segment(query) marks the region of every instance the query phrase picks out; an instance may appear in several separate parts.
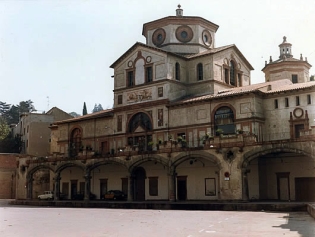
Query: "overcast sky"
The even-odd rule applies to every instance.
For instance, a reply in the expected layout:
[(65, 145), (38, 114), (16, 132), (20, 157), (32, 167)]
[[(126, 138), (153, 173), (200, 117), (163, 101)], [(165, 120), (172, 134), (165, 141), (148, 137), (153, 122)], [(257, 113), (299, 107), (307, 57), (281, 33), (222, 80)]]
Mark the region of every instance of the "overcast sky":
[(35, 107), (39, 112), (46, 111), (55, 106), (67, 112), (75, 112), (82, 114), (83, 103), (86, 101), (88, 112), (92, 112), (95, 103), (102, 105), (104, 109), (113, 107), (113, 70), (108, 67), (137, 41), (145, 43), (145, 39), (142, 35), (142, 27), (144, 23), (168, 16), (174, 16), (177, 5), (181, 4), (185, 16), (200, 16), (220, 26), (216, 34), (216, 47), (235, 44), (255, 69), (251, 74), (252, 83), (264, 82), (264, 75), (261, 70), (271, 55), (274, 61), (279, 58), (279, 50), (278, 45), (283, 41), (283, 36), (287, 36), (287, 41), (292, 44), (292, 50), (294, 58), (299, 58), (301, 52), (313, 67), (310, 72), (311, 75), (315, 74), (315, 7), (314, 0), (267, 0), (263, 1), (253, 0), (234, 1), (230, 0), (195, 0), (161, 0), (157, 1), (139, 0), (105, 0), (101, 1), (89, 0), (61, 1), (53, 0), (31, 1), (0, 0), (0, 101), (15, 104), (30, 99), (34, 102)]

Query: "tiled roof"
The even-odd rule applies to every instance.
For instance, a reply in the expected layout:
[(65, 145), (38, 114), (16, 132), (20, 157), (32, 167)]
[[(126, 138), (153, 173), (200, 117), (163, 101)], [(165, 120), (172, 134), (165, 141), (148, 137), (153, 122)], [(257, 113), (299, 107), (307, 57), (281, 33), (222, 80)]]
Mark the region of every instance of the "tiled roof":
[(264, 93), (275, 93), (294, 90), (303, 89), (313, 87), (315, 87), (315, 81), (313, 82), (300, 83), (292, 84), (292, 82), (288, 79), (282, 79), (284, 80), (279, 80), (277, 81), (260, 83), (247, 86), (233, 88), (220, 91), (216, 94), (210, 94), (192, 97), (186, 98), (183, 99), (172, 103), (169, 105), (178, 105), (182, 104), (195, 102), (200, 101), (204, 101), (210, 99), (220, 98), (224, 97), (244, 94), (257, 91)]

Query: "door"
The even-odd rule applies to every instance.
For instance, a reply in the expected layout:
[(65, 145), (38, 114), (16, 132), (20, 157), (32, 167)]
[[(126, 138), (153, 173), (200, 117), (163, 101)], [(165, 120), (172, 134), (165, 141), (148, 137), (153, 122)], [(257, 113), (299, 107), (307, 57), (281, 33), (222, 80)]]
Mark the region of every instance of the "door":
[(315, 202), (315, 177), (302, 177), (300, 178), (295, 178), (295, 200), (298, 201), (308, 201)]
[(303, 130), (304, 130), (304, 124), (297, 124), (299, 125), (295, 125), (295, 138), (299, 138), (300, 136), (300, 131)]
[(69, 198), (68, 194), (69, 196), (69, 183), (67, 182), (63, 182), (62, 185), (62, 191), (61, 191), (64, 196), (65, 199), (68, 199)]
[(145, 199), (145, 183), (146, 173), (144, 169), (145, 168), (140, 167), (136, 169), (134, 173), (134, 200), (139, 201), (144, 201)]
[(105, 197), (106, 192), (108, 191), (107, 188), (107, 179), (100, 179), (100, 199), (104, 199)]
[(181, 201), (186, 200), (187, 198), (187, 176), (178, 176), (177, 179), (177, 199)]
[(290, 191), (289, 174), (291, 173), (287, 172), (283, 172), (285, 173), (277, 173), (277, 184), (278, 200), (285, 201), (291, 200), (290, 199)]
[(73, 199), (77, 193), (77, 182), (79, 181), (75, 180), (71, 180), (71, 199)]
[(122, 192), (127, 195), (128, 195), (128, 178), (124, 178), (120, 179), (122, 180)]

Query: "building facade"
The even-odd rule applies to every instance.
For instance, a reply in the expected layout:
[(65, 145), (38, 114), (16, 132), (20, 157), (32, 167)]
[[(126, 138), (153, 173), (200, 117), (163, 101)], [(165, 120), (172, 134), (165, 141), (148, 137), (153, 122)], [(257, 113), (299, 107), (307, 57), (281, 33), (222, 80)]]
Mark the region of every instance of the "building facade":
[[(108, 190), (121, 190), (127, 194), (130, 201), (159, 200), (280, 200), (314, 201), (315, 179), (315, 108), (315, 83), (310, 81), (307, 77), (310, 64), (306, 61), (291, 61), (280, 53), (281, 63), (271, 62), (265, 65), (266, 82), (252, 85), (250, 73), (253, 68), (236, 46), (232, 45), (216, 47), (215, 34), (219, 26), (201, 17), (185, 16), (180, 6), (176, 11), (176, 16), (170, 16), (143, 24), (143, 34), (146, 38), (146, 44), (136, 43), (110, 66), (114, 71), (114, 108), (95, 113), (54, 123), (51, 127), (51, 155), (46, 159), (25, 158), (19, 163), (27, 169), (21, 176), (25, 179), (26, 193), (19, 193), (16, 198), (34, 198), (33, 177), (43, 170), (47, 170), (52, 178), (47, 183), (51, 190), (55, 190), (55, 200), (61, 192), (70, 200), (79, 192), (89, 199), (91, 191), (100, 200)], [(286, 55), (291, 55), (291, 45), (284, 41), (279, 48), (287, 47)], [(296, 78), (290, 75), (298, 75), (297, 81), (292, 78)]]

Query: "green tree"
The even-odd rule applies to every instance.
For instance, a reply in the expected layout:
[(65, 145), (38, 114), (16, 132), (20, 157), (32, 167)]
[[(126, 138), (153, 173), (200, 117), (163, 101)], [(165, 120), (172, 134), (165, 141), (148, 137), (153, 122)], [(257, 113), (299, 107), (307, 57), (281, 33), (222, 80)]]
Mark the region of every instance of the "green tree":
[(0, 140), (3, 140), (7, 138), (10, 133), (10, 129), (5, 119), (1, 116), (0, 119)]
[(87, 110), (86, 103), (84, 101), (83, 109), (83, 113), (81, 114), (86, 115), (87, 114)]

